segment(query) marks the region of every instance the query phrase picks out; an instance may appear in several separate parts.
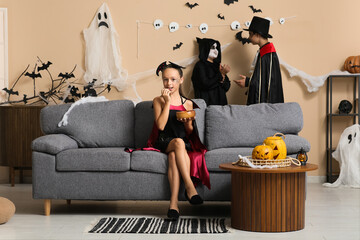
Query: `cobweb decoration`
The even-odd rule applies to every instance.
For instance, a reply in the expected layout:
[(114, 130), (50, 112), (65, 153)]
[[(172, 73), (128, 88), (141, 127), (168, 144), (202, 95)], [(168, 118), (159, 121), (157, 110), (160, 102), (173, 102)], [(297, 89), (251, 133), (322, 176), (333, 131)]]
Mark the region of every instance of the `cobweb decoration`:
[(308, 92), (314, 92), (318, 91), (321, 86), (323, 86), (324, 82), (325, 82), (329, 75), (351, 75), (351, 73), (344, 71), (336, 70), (332, 71), (327, 74), (320, 76), (312, 76), (308, 74), (303, 71), (299, 70), (294, 67), (291, 66), (284, 61), (280, 58), (279, 59), (280, 64), (289, 74), (290, 78), (294, 77), (296, 76), (300, 78), (307, 88)]

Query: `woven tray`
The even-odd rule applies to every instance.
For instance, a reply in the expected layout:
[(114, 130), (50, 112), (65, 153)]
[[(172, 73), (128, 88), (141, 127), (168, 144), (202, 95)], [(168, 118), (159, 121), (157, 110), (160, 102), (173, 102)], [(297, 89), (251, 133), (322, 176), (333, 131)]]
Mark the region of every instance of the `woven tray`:
[(244, 167), (251, 167), (246, 161), (244, 158), (248, 158), (246, 159), (252, 164), (256, 166), (260, 166), (279, 167), (287, 167), (292, 165), (290, 164), (293, 164), (299, 166), (301, 165), (301, 162), (297, 159), (290, 157), (289, 156), (284, 159), (263, 160), (257, 159), (252, 159), (251, 156), (240, 157), (239, 155), (239, 160), (231, 164), (236, 165)]

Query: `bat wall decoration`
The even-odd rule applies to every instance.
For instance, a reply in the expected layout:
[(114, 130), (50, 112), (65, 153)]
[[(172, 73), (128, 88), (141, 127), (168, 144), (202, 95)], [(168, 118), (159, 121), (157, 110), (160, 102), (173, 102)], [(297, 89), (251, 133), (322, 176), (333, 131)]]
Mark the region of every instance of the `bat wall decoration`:
[[(49, 61), (43, 62), (38, 56), (38, 62), (40, 62), (41, 66), (36, 64), (35, 65), (32, 72), (28, 71), (30, 65), (28, 65), (24, 71), (20, 75), (10, 89), (4, 87), (2, 90), (7, 93), (7, 101), (0, 102), (0, 106), (6, 104), (16, 104), (20, 103), (29, 104), (35, 104), (41, 102), (48, 104), (52, 101), (56, 104), (59, 104), (58, 99), (62, 103), (74, 102), (82, 97), (87, 96), (96, 96), (107, 90), (108, 93), (111, 89), (111, 85), (103, 86), (98, 94), (93, 86), (97, 79), (94, 79), (84, 87), (84, 91), (78, 90), (80, 88), (69, 85), (69, 81), (66, 81), (70, 78), (75, 78), (74, 73), (76, 66), (76, 64), (72, 71), (63, 73), (58, 73), (61, 78), (53, 79), (52, 75), (50, 72), (52, 63)], [(28, 77), (32, 78), (33, 82), (33, 94), (23, 94), (20, 92), (15, 90), (18, 84), (22, 82), (21, 79), (23, 78), (28, 81)], [(47, 91), (36, 91), (36, 78), (42, 78), (42, 81), (50, 80), (50, 87)], [(84, 84), (79, 83), (77, 78), (72, 83), (80, 85)], [(46, 70), (42, 75), (37, 71), (41, 71)]]
[(26, 72), (25, 75), (26, 76), (27, 76), (35, 80), (35, 78), (41, 78), (42, 77), (40, 73), (35, 73), (35, 71), (31, 72), (33, 73)]
[(5, 88), (1, 89), (10, 95), (19, 95), (18, 91), (14, 91), (11, 89)]
[(49, 61), (47, 63), (43, 63), (43, 65), (38, 67), (37, 70), (39, 71), (43, 70), (47, 70), (48, 68), (52, 63)]
[(111, 90), (111, 85), (109, 83), (106, 88), (108, 90), (108, 94)]
[(183, 44), (183, 42), (181, 42), (177, 44), (173, 47), (173, 50), (179, 49)]
[(262, 10), (260, 9), (256, 9), (252, 6), (254, 5), (249, 5), (249, 9), (250, 7), (253, 12), (254, 13), (261, 12), (262, 14)]
[(27, 96), (26, 94), (23, 94), (23, 100), (21, 100), (25, 103), (23, 104), (27, 104), (28, 101)]
[(199, 6), (199, 4), (197, 3), (192, 4), (188, 2), (185, 4), (185, 5), (191, 9), (197, 6)]
[(242, 42), (243, 45), (247, 44), (245, 43), (250, 43), (251, 41), (247, 38), (243, 38), (242, 36), (242, 32), (244, 31), (241, 31), (237, 33), (235, 37), (235, 38), (241, 42)]
[(238, 2), (238, 0), (224, 0), (224, 4), (229, 5), (235, 3), (233, 2)]
[(225, 20), (225, 17), (223, 16), (221, 16), (220, 12), (217, 16), (219, 19), (224, 20)]
[(65, 74), (61, 73), (59, 73), (58, 77), (64, 78), (65, 79), (74, 78), (75, 77), (73, 73), (70, 73), (70, 74), (66, 72)]
[(70, 94), (74, 97), (79, 97), (80, 99), (81, 95), (82, 94), (78, 93), (79, 90), (80, 89), (74, 86), (72, 86), (70, 90)]

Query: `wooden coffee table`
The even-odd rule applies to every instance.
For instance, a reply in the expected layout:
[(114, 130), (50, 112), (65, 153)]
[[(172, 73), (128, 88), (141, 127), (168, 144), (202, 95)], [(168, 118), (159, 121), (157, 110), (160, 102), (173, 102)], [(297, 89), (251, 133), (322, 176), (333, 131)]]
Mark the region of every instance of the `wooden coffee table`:
[(232, 165), (232, 163), (225, 163), (218, 166), (222, 169), (232, 171), (232, 176), (231, 180), (232, 188), (231, 213), (231, 226), (237, 229), (249, 231), (264, 232), (283, 232), (300, 230), (304, 228), (305, 224), (305, 172), (315, 170), (319, 167), (314, 164), (307, 164), (304, 166), (297, 166), (293, 165), (289, 167), (269, 169), (257, 169)]

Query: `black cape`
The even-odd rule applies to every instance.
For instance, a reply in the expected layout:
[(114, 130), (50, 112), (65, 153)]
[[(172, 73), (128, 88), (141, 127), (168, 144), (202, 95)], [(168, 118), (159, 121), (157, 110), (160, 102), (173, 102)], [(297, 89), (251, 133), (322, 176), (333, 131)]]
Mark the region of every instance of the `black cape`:
[[(219, 68), (221, 61), (221, 50), (220, 43), (216, 40), (204, 38), (204, 39), (197, 38), (199, 45), (199, 60), (194, 67), (192, 77), (192, 81), (194, 89), (195, 94), (195, 98), (199, 98), (204, 99), (207, 105), (224, 105), (228, 104), (226, 94), (230, 87), (230, 82), (227, 75), (222, 83), (223, 78), (220, 72)], [(207, 61), (208, 57), (211, 47), (215, 43), (217, 44), (218, 56), (212, 63)]]
[(248, 89), (247, 105), (259, 103), (283, 103), (284, 101), (282, 82), (279, 60), (274, 47), (272, 43), (268, 43), (261, 47), (256, 63), (253, 74), (250, 78), (246, 78), (246, 82), (245, 86), (249, 88)]

